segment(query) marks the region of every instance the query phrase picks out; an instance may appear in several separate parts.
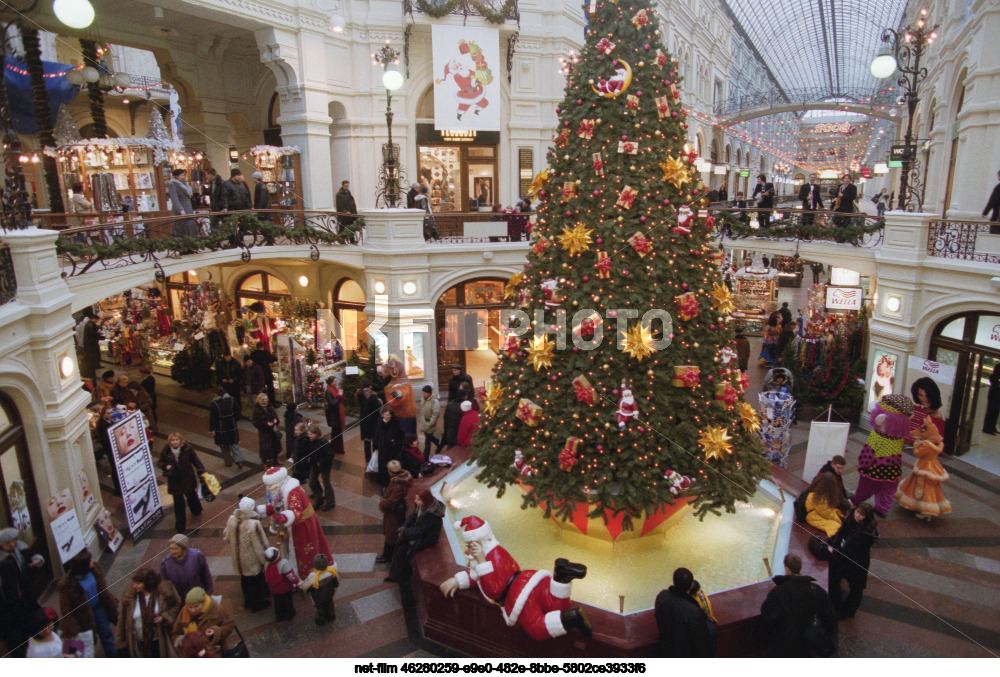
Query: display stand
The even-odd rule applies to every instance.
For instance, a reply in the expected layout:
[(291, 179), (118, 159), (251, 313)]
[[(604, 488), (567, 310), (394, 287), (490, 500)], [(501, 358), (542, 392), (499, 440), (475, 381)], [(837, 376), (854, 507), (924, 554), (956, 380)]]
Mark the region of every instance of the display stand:
[(304, 207), (302, 197), (301, 150), (294, 146), (284, 146), (280, 147), (263, 145), (253, 147), (250, 151), (254, 158), (257, 169), (261, 174), (271, 196), (271, 209), (282, 209), (302, 211)]
[(773, 262), (778, 272), (777, 277), (779, 287), (799, 288), (802, 286), (803, 272), (803, 267), (802, 260), (796, 256), (787, 256), (777, 255), (773, 257)]
[(733, 276), (737, 281), (736, 308), (732, 315), (736, 323), (736, 330), (750, 336), (762, 335), (764, 323), (772, 309), (777, 271), (763, 266), (761, 253), (757, 253), (750, 265), (736, 272)]
[(769, 391), (758, 394), (761, 414), (761, 426), (759, 434), (764, 450), (764, 454), (768, 456), (772, 462), (777, 463), (782, 467), (786, 467), (791, 445), (791, 432), (794, 422), (795, 399), (787, 392)]

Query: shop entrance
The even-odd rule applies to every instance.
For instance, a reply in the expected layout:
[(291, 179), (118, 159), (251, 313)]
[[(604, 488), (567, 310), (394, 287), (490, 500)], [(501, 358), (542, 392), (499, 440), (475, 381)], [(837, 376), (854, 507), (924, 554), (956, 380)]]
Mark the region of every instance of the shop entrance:
[(932, 338), (929, 359), (956, 368), (956, 378), (950, 394), (944, 386), (942, 393), (945, 403), (942, 414), (946, 414), (945, 450), (958, 455), (977, 449), (992, 453), (1000, 452), (1000, 437), (983, 434), (991, 376), (994, 369), (1000, 368), (1000, 315), (973, 312), (949, 318), (938, 324)]
[(446, 291), (437, 302), (435, 310), (435, 322), (438, 340), (438, 377), (440, 386), (445, 389), (452, 375), (451, 368), (453, 364), (461, 364), (477, 387), (490, 380), (502, 343), (501, 312), (509, 306), (504, 301), (506, 279), (482, 278), (461, 283)]
[(482, 132), (459, 130), (435, 130), (433, 124), (417, 123), (418, 160), (419, 164), (417, 182), (428, 187), (432, 212), (438, 213), (486, 210), (499, 203), (498, 192), (499, 187), (498, 156), (499, 132)]
[(45, 535), (45, 528), (22, 423), (17, 409), (7, 396), (0, 392), (0, 528), (12, 527), (18, 530), (20, 539), (29, 545), (33, 552), (45, 556), (44, 583), (52, 579), (52, 559), (49, 555)]

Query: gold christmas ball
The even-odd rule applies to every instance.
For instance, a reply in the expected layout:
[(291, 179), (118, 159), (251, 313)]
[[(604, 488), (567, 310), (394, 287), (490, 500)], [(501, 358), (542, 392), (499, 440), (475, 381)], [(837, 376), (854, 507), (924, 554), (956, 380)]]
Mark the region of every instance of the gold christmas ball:
[(693, 348), (698, 349), (700, 346), (701, 345), (697, 342), (695, 342), (691, 345), (693, 345)]
[(605, 422), (604, 426), (606, 429), (610, 429), (611, 427), (611, 426), (610, 422)]
[(637, 167), (634, 165), (632, 165), (629, 167), (630, 171), (634, 171), (633, 172), (637, 170)]
[(647, 371), (647, 375), (651, 377), (653, 377), (655, 374), (654, 370), (650, 369), (648, 370)]

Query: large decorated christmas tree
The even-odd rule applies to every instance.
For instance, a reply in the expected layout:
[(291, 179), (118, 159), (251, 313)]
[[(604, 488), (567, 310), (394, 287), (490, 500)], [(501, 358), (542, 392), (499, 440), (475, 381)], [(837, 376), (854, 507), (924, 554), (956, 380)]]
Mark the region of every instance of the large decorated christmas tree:
[(483, 427), (474, 439), (474, 458), (482, 469), (478, 478), (501, 493), (516, 481), (525, 493), (525, 503), (568, 521), (584, 504), (590, 518), (602, 517), (628, 530), (680, 501), (689, 501), (697, 515), (734, 509), (735, 502), (746, 500), (769, 470), (757, 437), (758, 418), (743, 396), (747, 381), (737, 369), (729, 316), (734, 298), (719, 274), (710, 241), (711, 218), (698, 213), (704, 190), (692, 166), (696, 154), (685, 151), (687, 126), (678, 91), (679, 67), (663, 46), (654, 9), (648, 0), (595, 0), (584, 7), (590, 13), (585, 45), (578, 58), (567, 64), (568, 79), (546, 171), (536, 179), (538, 217), (527, 265), (506, 285), (512, 308), (511, 330), (486, 391)]

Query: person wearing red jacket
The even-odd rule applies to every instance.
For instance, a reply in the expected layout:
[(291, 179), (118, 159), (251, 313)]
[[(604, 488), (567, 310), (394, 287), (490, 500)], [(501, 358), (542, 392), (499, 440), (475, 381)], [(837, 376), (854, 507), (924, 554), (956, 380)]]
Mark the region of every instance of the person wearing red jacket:
[(472, 445), (472, 435), (480, 426), (480, 417), (478, 412), (473, 409), (472, 402), (466, 400), (461, 403), (461, 407), (463, 415), (459, 425), (459, 430), (457, 438), (458, 445), (468, 447)]
[(564, 635), (570, 630), (575, 629), (590, 637), (591, 628), (581, 608), (570, 606), (571, 580), (585, 578), (587, 567), (561, 558), (555, 560), (554, 572), (529, 570), (521, 570), (516, 561), (496, 540), (488, 523), (476, 516), (468, 516), (455, 523), (468, 547), (466, 555), (471, 569), (458, 573), (441, 584), (440, 589), (446, 597), (453, 597), (458, 590), (470, 588), (474, 584), (488, 601), (500, 607), (506, 624), (511, 627), (518, 624), (534, 639), (539, 641)]

